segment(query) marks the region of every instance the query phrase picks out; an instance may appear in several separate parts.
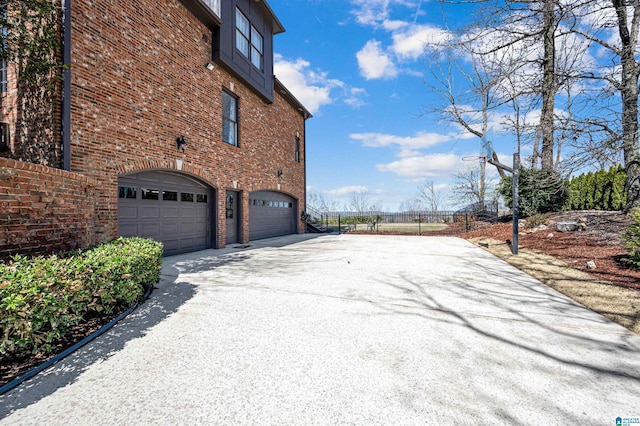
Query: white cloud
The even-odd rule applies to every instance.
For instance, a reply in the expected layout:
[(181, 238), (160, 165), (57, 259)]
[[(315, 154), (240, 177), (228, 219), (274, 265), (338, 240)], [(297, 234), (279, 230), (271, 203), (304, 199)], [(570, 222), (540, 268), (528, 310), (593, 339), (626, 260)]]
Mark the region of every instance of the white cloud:
[(350, 138), (356, 141), (360, 141), (364, 147), (384, 147), (396, 145), (401, 147), (404, 150), (413, 150), (426, 148), (450, 141), (458, 135), (423, 132), (418, 132), (414, 137), (405, 137), (401, 136), (377, 133), (363, 133), (351, 134)]
[(344, 103), (355, 108), (359, 108), (367, 104), (363, 99), (367, 94), (366, 90), (361, 88), (350, 88), (346, 90)]
[(340, 80), (329, 78), (328, 73), (312, 69), (310, 63), (303, 59), (299, 58), (294, 61), (284, 59), (281, 54), (274, 54), (274, 72), (276, 76), (291, 92), (313, 115), (323, 106), (331, 104), (342, 99), (346, 105), (358, 107), (364, 104), (361, 98), (366, 95), (366, 90), (349, 86)]
[(389, 14), (388, 5), (389, 7), (389, 0), (351, 0), (355, 8), (352, 12), (356, 18), (357, 22), (363, 25), (368, 25), (377, 26), (381, 22), (387, 19)]
[(391, 48), (394, 53), (401, 59), (409, 59), (416, 60), (424, 54), (426, 44), (435, 45), (445, 42), (451, 38), (450, 32), (438, 27), (427, 25), (412, 25), (403, 31), (394, 33), (392, 36), (393, 44)]
[(395, 20), (386, 20), (381, 23), (382, 28), (388, 31), (395, 31), (405, 27), (409, 25), (410, 24), (405, 21)]
[(419, 151), (407, 149), (403, 149), (396, 155), (401, 158), (414, 157), (422, 155), (423, 154)]
[(389, 20), (390, 10), (392, 6), (399, 5), (414, 9), (416, 5), (415, 1), (409, 0), (350, 0), (353, 7), (352, 14), (356, 17), (356, 21), (361, 24), (377, 27), (392, 25), (390, 26), (398, 25), (398, 21)]
[(367, 193), (369, 189), (365, 186), (359, 185), (355, 185), (353, 186), (345, 186), (331, 190), (325, 191), (326, 194), (336, 196), (341, 196), (348, 195), (354, 193)]
[(356, 53), (356, 56), (360, 70), (361, 75), (365, 77), (367, 80), (383, 78), (383, 79), (395, 77), (398, 73), (397, 69), (388, 54), (385, 53), (381, 47), (381, 43), (376, 40), (369, 40), (361, 50)]
[(426, 177), (449, 176), (457, 170), (461, 165), (461, 156), (450, 153), (448, 154), (432, 154), (420, 156), (403, 158), (399, 160), (389, 163), (376, 165), (377, 170), (383, 172), (390, 172), (406, 178), (421, 178)]
[(293, 62), (284, 60), (279, 54), (274, 55), (275, 60), (274, 67), (274, 71), (277, 77), (312, 114), (315, 114), (322, 105), (326, 105), (332, 103), (331, 92), (331, 84), (313, 84), (310, 78), (310, 63), (302, 59), (298, 59)]
[[(352, 13), (359, 24), (368, 26), (389, 33), (392, 39), (391, 45), (383, 44), (377, 40), (370, 40), (356, 55), (361, 75), (368, 80), (395, 78), (399, 72), (397, 62), (410, 60), (415, 61), (423, 55), (426, 43), (441, 43), (452, 37), (448, 31), (433, 25), (417, 25), (406, 20), (391, 19), (392, 9), (396, 6), (400, 6), (415, 12), (415, 18), (420, 14), (420, 3), (413, 0), (350, 0), (353, 7)], [(401, 72), (410, 72), (415, 75), (414, 71), (406, 71)]]

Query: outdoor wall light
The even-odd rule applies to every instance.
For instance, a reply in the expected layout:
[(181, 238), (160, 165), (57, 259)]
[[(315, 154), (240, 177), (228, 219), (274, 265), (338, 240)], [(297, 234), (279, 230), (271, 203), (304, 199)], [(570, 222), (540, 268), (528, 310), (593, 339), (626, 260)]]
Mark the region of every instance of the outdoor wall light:
[(213, 71), (215, 67), (215, 65), (211, 62), (207, 62), (205, 66), (209, 71)]
[(278, 178), (282, 179), (283, 175), (283, 171), (282, 170), (278, 170), (277, 173)]
[(178, 150), (182, 150), (182, 152), (185, 152), (186, 148), (186, 142), (183, 136), (180, 136), (176, 138), (176, 145)]

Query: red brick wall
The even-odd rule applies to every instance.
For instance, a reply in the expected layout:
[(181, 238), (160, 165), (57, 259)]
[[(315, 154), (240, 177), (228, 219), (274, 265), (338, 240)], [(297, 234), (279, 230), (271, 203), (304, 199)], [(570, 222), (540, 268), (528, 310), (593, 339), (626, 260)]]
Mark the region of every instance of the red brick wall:
[[(117, 175), (149, 168), (176, 169), (176, 159), (183, 159), (183, 170), (195, 174), (218, 190), (218, 200), (224, 200), (226, 188), (242, 191), (243, 241), (248, 240), (248, 193), (258, 190), (280, 190), (298, 199), (300, 211), (304, 209), (304, 120), (301, 114), (277, 93), (273, 104), (269, 104), (218, 64), (212, 72), (204, 68), (211, 56), (211, 32), (186, 9), (179, 0), (97, 0), (90, 2), (80, 0), (72, 2), (72, 96), (71, 169), (97, 181), (96, 191), (98, 202), (96, 221), (98, 241), (113, 239), (117, 233)], [(232, 89), (239, 98), (240, 147), (235, 147), (222, 142), (222, 89)], [(224, 208), (218, 208), (218, 247), (224, 247), (225, 234)], [(300, 163), (294, 162), (294, 143), (296, 134), (300, 135), (302, 148)], [(176, 150), (175, 139), (181, 135), (185, 137), (187, 145), (186, 153)], [(283, 170), (283, 178), (278, 178), (277, 170)], [(305, 231), (301, 222), (298, 230)]]
[(89, 178), (74, 173), (39, 165), (0, 158), (0, 259), (13, 254), (24, 254), (47, 253), (84, 247), (95, 243), (94, 229), (95, 209), (94, 184)]

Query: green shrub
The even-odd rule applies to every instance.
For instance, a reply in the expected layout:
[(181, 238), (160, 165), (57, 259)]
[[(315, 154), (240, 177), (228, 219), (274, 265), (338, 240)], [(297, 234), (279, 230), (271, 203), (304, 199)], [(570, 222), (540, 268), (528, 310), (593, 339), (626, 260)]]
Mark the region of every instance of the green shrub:
[[(568, 185), (566, 180), (558, 173), (554, 171), (523, 168), (519, 169), (518, 189), (519, 211), (522, 217), (529, 217), (536, 214), (558, 211), (562, 210), (567, 204), (569, 197)], [(513, 176), (506, 176), (498, 185), (497, 190), (502, 196), (507, 206), (512, 208), (513, 200)]]
[(640, 269), (640, 208), (634, 208), (630, 213), (632, 218), (632, 222), (628, 228), (622, 236), (625, 241), (625, 247), (630, 256), (624, 260), (636, 269)]
[(547, 222), (549, 215), (545, 213), (540, 213), (532, 215), (531, 216), (527, 218), (526, 223), (529, 228), (534, 228), (540, 225), (544, 225)]
[(340, 219), (342, 223), (359, 224), (364, 224), (368, 223), (372, 221), (372, 217), (370, 216), (346, 216)]
[(26, 353), (50, 353), (54, 348), (53, 343), (65, 335), (69, 328), (93, 316), (112, 313), (127, 306), (142, 296), (145, 286), (158, 281), (162, 259), (162, 244), (151, 240), (139, 238), (119, 238), (111, 242), (57, 256), (27, 258), (17, 255), (7, 264), (0, 263), (0, 356), (19, 356)]

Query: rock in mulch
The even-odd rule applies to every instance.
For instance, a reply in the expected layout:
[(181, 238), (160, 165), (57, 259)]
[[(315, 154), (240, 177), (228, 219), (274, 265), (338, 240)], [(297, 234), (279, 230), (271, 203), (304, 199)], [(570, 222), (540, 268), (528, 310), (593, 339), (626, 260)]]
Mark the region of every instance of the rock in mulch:
[(557, 231), (562, 232), (569, 232), (576, 231), (578, 228), (578, 223), (576, 222), (571, 221), (568, 221), (564, 222), (558, 222), (556, 223), (556, 227)]

